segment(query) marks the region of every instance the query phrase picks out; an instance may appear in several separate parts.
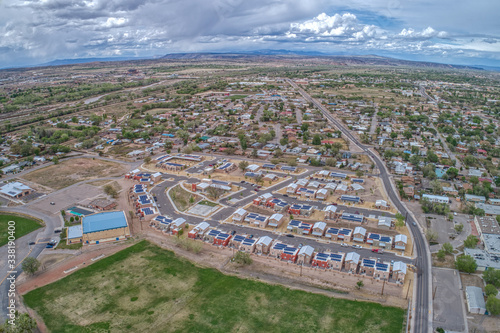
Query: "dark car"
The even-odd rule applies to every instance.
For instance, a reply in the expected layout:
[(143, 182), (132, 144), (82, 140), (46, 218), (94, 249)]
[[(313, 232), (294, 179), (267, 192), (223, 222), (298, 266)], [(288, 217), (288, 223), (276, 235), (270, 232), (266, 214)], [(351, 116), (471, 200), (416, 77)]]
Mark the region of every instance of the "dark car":
[(251, 235), (250, 234), (248, 238), (251, 239), (255, 236), (252, 234)]
[(239, 182), (243, 184), (244, 183), (245, 183), (244, 179), (243, 181)]
[(236, 234), (236, 230), (233, 230), (231, 233), (231, 235), (235, 235)]
[(153, 197), (155, 202), (157, 202), (157, 197), (155, 196)]
[(53, 245), (49, 243), (49, 244), (46, 245), (46, 248), (52, 248), (55, 246)]
[(286, 234), (286, 237), (294, 238), (294, 235), (290, 234)]
[(285, 197), (288, 197), (288, 195), (286, 194), (282, 195)]
[(27, 244), (30, 245), (34, 245), (37, 244), (33, 241), (31, 241)]

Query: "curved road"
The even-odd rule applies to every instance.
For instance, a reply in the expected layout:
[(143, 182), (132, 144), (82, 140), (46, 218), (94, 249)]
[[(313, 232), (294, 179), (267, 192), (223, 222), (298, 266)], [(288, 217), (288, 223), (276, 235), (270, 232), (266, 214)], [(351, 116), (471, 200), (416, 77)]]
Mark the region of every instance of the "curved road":
[(348, 139), (367, 153), (369, 157), (373, 160), (380, 171), (380, 177), (382, 178), (384, 186), (389, 197), (399, 211), (405, 216), (413, 236), (417, 257), (415, 263), (417, 270), (415, 307), (413, 314), (414, 323), (413, 328), (413, 332), (432, 332), (432, 316), (430, 316), (432, 308), (432, 300), (430, 296), (431, 288), (431, 266), (429, 249), (423, 235), (419, 230), (418, 225), (413, 216), (402, 203), (392, 184), (387, 171), (385, 165), (378, 155), (374, 154), (368, 147), (360, 143), (357, 138), (327, 111), (322, 104), (314, 99), (292, 81), (287, 78), (287, 82), (299, 92), (308, 101), (314, 104), (322, 113), (325, 118), (339, 129)]

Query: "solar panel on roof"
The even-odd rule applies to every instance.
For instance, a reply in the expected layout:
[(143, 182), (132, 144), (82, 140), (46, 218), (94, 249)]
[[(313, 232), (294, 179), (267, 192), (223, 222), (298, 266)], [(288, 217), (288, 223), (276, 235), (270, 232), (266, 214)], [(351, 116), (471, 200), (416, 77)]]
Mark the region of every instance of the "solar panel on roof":
[(233, 239), (235, 241), (240, 242), (244, 240), (246, 238), (240, 235), (236, 235)]
[(388, 265), (386, 264), (381, 263), (377, 263), (376, 266), (377, 269), (382, 270), (386, 270), (388, 269)]
[(281, 250), (282, 249), (286, 248), (286, 245), (282, 243), (277, 243), (272, 247), (275, 249)]
[(384, 236), (380, 238), (380, 241), (383, 242), (390, 242), (391, 240), (391, 238), (387, 236)]

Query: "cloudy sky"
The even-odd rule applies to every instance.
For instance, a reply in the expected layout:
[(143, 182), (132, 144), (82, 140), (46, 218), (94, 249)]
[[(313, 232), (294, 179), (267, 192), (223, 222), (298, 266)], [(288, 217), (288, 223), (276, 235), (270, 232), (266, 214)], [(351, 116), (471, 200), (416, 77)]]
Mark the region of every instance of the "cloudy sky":
[(246, 51), (268, 49), (281, 49), (301, 51), (315, 51), (331, 54), (372, 54), (409, 59), (461, 64), (480, 64), (500, 66), (500, 24), (498, 20), (500, 1), (496, 0), (245, 0), (0, 0), (0, 67), (38, 64), (57, 59), (124, 56), (145, 57), (181, 52), (204, 52)]

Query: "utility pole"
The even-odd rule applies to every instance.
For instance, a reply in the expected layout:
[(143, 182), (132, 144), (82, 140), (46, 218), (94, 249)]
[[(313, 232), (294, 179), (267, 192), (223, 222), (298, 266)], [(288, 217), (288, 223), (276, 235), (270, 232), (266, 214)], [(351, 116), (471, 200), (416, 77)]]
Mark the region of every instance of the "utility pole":
[(433, 301), (435, 299), (435, 295), (437, 290), (437, 284), (434, 289), (433, 295), (432, 297)]
[(383, 295), (385, 284), (386, 279), (384, 277), (383, 282), (383, 283), (381, 295)]

